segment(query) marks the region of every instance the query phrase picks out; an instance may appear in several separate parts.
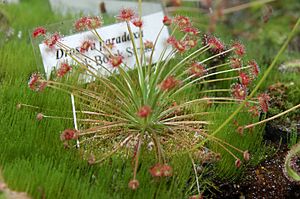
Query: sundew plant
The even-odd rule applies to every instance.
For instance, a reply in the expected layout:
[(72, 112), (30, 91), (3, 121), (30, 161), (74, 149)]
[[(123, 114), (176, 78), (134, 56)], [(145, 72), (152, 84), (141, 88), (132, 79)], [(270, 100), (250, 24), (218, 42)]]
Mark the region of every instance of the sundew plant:
[[(245, 48), (239, 41), (226, 45), (218, 38), (213, 35), (204, 34), (194, 26), (188, 17), (178, 15), (173, 17), (166, 16), (156, 23), (162, 23), (162, 28), (169, 28), (170, 36), (165, 42), (165, 48), (161, 53), (157, 62), (153, 63), (153, 56), (156, 52), (156, 45), (161, 32), (159, 32), (155, 41), (144, 41), (142, 37), (135, 39), (133, 34), (132, 27), (138, 27), (140, 32), (143, 30), (143, 21), (141, 17), (141, 10), (138, 14), (130, 8), (123, 8), (116, 17), (118, 21), (126, 24), (135, 60), (135, 68), (131, 69), (125, 64), (123, 55), (117, 54), (114, 43), (105, 43), (97, 29), (103, 25), (103, 19), (97, 16), (93, 17), (88, 16), (78, 19), (74, 25), (77, 31), (90, 30), (103, 46), (99, 52), (109, 60), (109, 67), (99, 64), (108, 75), (99, 74), (96, 68), (84, 60), (96, 61), (88, 57), (87, 53), (92, 46), (91, 40), (83, 41), (79, 51), (70, 54), (71, 48), (64, 44), (62, 37), (58, 32), (51, 34), (43, 27), (36, 28), (33, 33), (34, 38), (43, 37), (44, 43), (51, 50), (58, 48), (62, 50), (72, 58), (75, 64), (61, 62), (54, 75), (48, 81), (39, 73), (32, 74), (28, 84), (30, 89), (39, 92), (49, 88), (56, 89), (72, 95), (80, 110), (74, 110), (78, 128), (68, 127), (62, 132), (60, 138), (66, 147), (76, 147), (83, 151), (84, 157), (91, 164), (101, 163), (114, 155), (124, 156), (132, 160), (133, 174), (132, 179), (128, 184), (128, 188), (135, 190), (140, 186), (137, 176), (140, 156), (146, 151), (153, 152), (156, 163), (149, 166), (149, 174), (156, 178), (167, 177), (173, 175), (173, 168), (169, 163), (172, 156), (178, 153), (188, 153), (193, 164), (193, 159), (199, 158), (199, 152), (204, 160), (208, 155), (215, 160), (220, 158), (218, 153), (209, 150), (205, 144), (207, 140), (215, 143), (234, 158), (236, 167), (241, 167), (242, 159), (249, 160), (250, 155), (247, 149), (240, 149), (211, 134), (209, 126), (214, 123), (209, 116), (217, 113), (211, 108), (226, 105), (238, 105), (245, 102), (245, 111), (258, 119), (260, 114), (268, 112), (268, 102), (270, 98), (265, 92), (246, 100), (249, 88), (254, 86), (254, 80), (260, 73), (259, 67), (255, 60), (244, 60)], [(75, 84), (67, 80), (78, 74), (82, 73), (84, 77), (90, 76), (93, 83)], [(236, 123), (236, 132), (242, 134), (245, 129), (250, 129), (257, 124), (243, 126)], [(36, 119), (51, 118), (70, 119), (57, 116), (51, 116), (39, 112)], [(146, 50), (151, 52), (148, 59), (145, 54)]]

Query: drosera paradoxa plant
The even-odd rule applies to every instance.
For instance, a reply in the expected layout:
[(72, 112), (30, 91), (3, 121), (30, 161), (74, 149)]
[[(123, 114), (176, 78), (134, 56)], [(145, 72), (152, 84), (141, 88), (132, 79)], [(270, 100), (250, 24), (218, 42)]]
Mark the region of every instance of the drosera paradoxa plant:
[[(235, 158), (235, 165), (240, 168), (241, 162), (240, 156), (249, 161), (250, 155), (247, 149), (240, 149), (216, 137), (211, 135), (207, 126), (214, 122), (207, 119), (207, 115), (216, 113), (208, 111), (210, 106), (222, 106), (222, 104), (239, 104), (247, 98), (248, 89), (259, 74), (259, 66), (253, 59), (243, 64), (244, 47), (241, 43), (235, 42), (228, 47), (219, 39), (212, 35), (200, 34), (199, 30), (193, 26), (189, 18), (184, 16), (166, 17), (161, 19), (162, 29), (168, 27), (171, 31), (171, 35), (166, 41), (166, 47), (162, 52), (158, 61), (154, 64), (152, 59), (156, 49), (157, 40), (151, 41), (135, 40), (132, 31), (133, 25), (143, 31), (143, 23), (140, 12), (139, 16), (131, 9), (121, 9), (117, 17), (118, 21), (126, 23), (135, 58), (135, 70), (130, 70), (124, 61), (124, 57), (117, 53), (113, 43), (106, 43), (96, 29), (102, 26), (103, 22), (101, 17), (83, 17), (75, 22), (75, 28), (79, 31), (90, 30), (103, 45), (104, 49), (98, 51), (109, 59), (110, 68), (100, 65), (109, 75), (107, 76), (99, 74), (95, 68), (84, 60), (89, 59), (86, 53), (93, 45), (89, 40), (83, 42), (77, 53), (69, 54), (72, 49), (64, 44), (59, 33), (49, 34), (44, 27), (36, 28), (33, 33), (33, 37), (44, 37), (44, 44), (51, 49), (63, 49), (75, 62), (74, 66), (64, 61), (56, 70), (56, 77), (49, 80), (44, 79), (40, 73), (33, 73), (28, 84), (30, 89), (37, 91), (42, 91), (46, 88), (53, 88), (74, 95), (77, 103), (83, 110), (77, 111), (83, 118), (77, 119), (77, 123), (82, 123), (80, 130), (69, 128), (63, 131), (60, 137), (64, 144), (70, 146), (84, 146), (85, 153), (90, 164), (102, 163), (114, 154), (122, 154), (133, 158), (133, 179), (128, 183), (129, 188), (134, 190), (139, 187), (137, 172), (140, 156), (144, 150), (154, 149), (157, 163), (150, 165), (149, 173), (156, 178), (172, 176), (173, 169), (168, 163), (171, 157), (176, 153), (190, 151), (197, 146), (197, 151), (189, 153), (194, 166), (193, 160), (199, 152), (208, 151), (204, 146), (198, 145), (207, 139), (216, 143)], [(246, 102), (246, 109), (256, 117), (262, 112), (268, 112), (269, 95), (262, 93)], [(60, 80), (72, 75), (79, 67), (85, 76), (91, 76), (95, 81), (91, 84), (73, 85)], [(212, 84), (229, 81), (234, 83), (228, 88), (224, 89), (198, 90), (202, 88), (208, 88)], [(39, 113), (37, 119), (49, 118), (70, 119), (46, 115)], [(237, 131), (241, 132), (246, 128), (251, 128), (251, 126), (238, 126)], [(150, 58), (146, 59), (145, 50), (151, 50)], [(218, 154), (211, 152), (214, 156), (218, 158)], [(138, 52), (138, 45), (142, 48)], [(171, 46), (172, 50), (166, 51)], [(216, 92), (219, 97), (214, 97)], [(157, 38), (161, 37), (159, 32)], [(204, 87), (198, 85), (209, 85)], [(204, 158), (206, 153), (202, 153)]]

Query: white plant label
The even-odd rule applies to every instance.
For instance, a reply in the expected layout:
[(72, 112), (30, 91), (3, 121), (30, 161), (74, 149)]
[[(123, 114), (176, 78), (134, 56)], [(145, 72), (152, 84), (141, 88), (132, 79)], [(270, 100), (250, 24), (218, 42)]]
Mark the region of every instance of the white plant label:
[[(52, 70), (60, 65), (61, 62), (75, 63), (72, 57), (78, 57), (81, 62), (92, 67), (90, 69), (94, 68), (98, 74), (107, 75), (109, 74), (104, 68), (104, 67), (112, 72), (114, 69), (109, 62), (109, 59), (103, 45), (90, 30), (61, 38), (60, 42), (72, 50), (67, 51), (58, 47), (51, 49), (43, 43), (39, 44), (39, 46), (46, 75), (49, 79)], [(171, 50), (171, 48), (167, 46), (166, 42), (169, 37), (169, 32), (167, 28), (163, 26), (163, 22), (164, 12), (158, 12), (153, 14), (142, 17), (143, 23), (141, 34), (138, 28), (135, 27), (130, 23), (137, 49), (140, 50), (140, 39), (142, 38), (143, 42), (150, 41), (154, 43), (160, 31), (161, 33), (157, 42), (153, 55), (152, 63), (156, 63), (160, 57), (165, 48), (168, 48), (163, 59), (168, 55)], [(125, 64), (131, 68), (134, 68), (136, 64), (136, 60), (133, 47), (127, 27), (126, 23), (124, 22), (99, 28), (97, 31), (106, 44), (113, 44), (112, 52), (115, 54), (121, 55)], [(93, 41), (93, 45), (83, 55), (79, 53), (81, 44), (87, 40)], [(149, 60), (152, 50), (150, 49), (145, 50), (145, 60)]]

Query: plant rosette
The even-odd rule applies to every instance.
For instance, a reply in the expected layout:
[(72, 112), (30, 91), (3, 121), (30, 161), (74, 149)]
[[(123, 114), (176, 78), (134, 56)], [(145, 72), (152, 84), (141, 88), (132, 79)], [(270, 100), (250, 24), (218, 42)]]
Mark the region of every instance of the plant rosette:
[[(178, 15), (172, 18), (167, 16), (161, 19), (162, 27), (168, 26), (171, 30), (171, 35), (166, 41), (166, 46), (157, 62), (153, 64), (152, 59), (160, 33), (158, 33), (156, 41), (135, 40), (131, 28), (136, 25), (142, 32), (143, 26), (141, 19), (132, 9), (123, 8), (116, 18), (121, 22), (125, 22), (130, 36), (136, 64), (134, 70), (129, 70), (122, 57), (113, 53), (110, 45), (103, 45), (105, 50), (100, 52), (108, 57), (111, 67), (116, 69), (118, 73), (112, 73), (104, 66), (100, 66), (110, 74), (110, 76), (99, 75), (92, 66), (84, 62), (86, 49), (90, 47), (87, 42), (83, 42), (82, 50), (74, 54), (70, 55), (76, 64), (62, 63), (57, 70), (55, 80), (45, 80), (39, 72), (32, 75), (28, 84), (33, 91), (42, 91), (46, 88), (56, 89), (69, 94), (73, 94), (77, 101), (84, 109), (79, 111), (82, 117), (76, 120), (81, 124), (79, 130), (69, 129), (62, 132), (61, 139), (66, 145), (77, 141), (77, 146), (87, 145), (85, 154), (93, 154), (87, 159), (90, 164), (102, 163), (114, 154), (122, 154), (123, 150), (130, 151), (130, 155), (133, 159), (133, 177), (127, 186), (134, 191), (141, 185), (137, 179), (137, 170), (142, 149), (152, 148), (156, 156), (156, 164), (150, 166), (149, 172), (154, 177), (170, 177), (173, 173), (173, 168), (167, 163), (173, 155), (180, 152), (203, 151), (207, 149), (202, 143), (208, 140), (217, 144), (234, 158), (236, 167), (240, 167), (244, 158), (245, 162), (251, 158), (247, 149), (240, 149), (215, 136), (211, 135), (208, 126), (213, 123), (206, 115), (217, 114), (211, 111), (211, 106), (233, 105), (242, 103), (247, 97), (249, 87), (253, 86), (253, 79), (259, 75), (259, 66), (253, 59), (243, 65), (242, 60), (246, 50), (241, 43), (235, 42), (231, 45), (227, 46), (218, 38), (212, 35), (200, 34), (199, 30), (195, 28), (188, 17)], [(68, 53), (70, 48), (64, 44), (59, 33), (49, 34), (44, 28), (40, 27), (33, 32), (33, 37), (44, 37), (44, 42), (50, 49), (58, 47)], [(78, 31), (90, 30), (100, 42), (104, 41), (96, 29), (102, 26), (103, 22), (102, 17), (83, 17), (75, 22), (75, 27)], [(260, 113), (268, 111), (268, 103), (270, 99), (267, 94), (261, 94), (247, 101), (245, 111), (250, 113), (255, 112), (254, 117), (258, 117)], [(92, 77), (95, 81), (91, 84), (75, 85), (61, 79), (71, 77), (77, 68), (86, 76)], [(211, 88), (215, 83), (229, 82), (233, 84), (228, 88)], [(237, 132), (250, 128), (256, 124), (249, 125), (237, 125)], [(73, 119), (42, 114), (39, 118)], [(151, 49), (150, 61), (145, 59), (145, 53), (144, 49)], [(170, 53), (166, 50), (169, 46), (173, 47)], [(141, 46), (142, 51), (137, 49), (137, 44)]]

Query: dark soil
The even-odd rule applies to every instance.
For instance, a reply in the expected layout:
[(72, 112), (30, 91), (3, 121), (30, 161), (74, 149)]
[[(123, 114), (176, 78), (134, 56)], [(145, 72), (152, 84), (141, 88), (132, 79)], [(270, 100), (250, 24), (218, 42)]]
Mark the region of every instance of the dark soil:
[(228, 198), (232, 199), (236, 198), (243, 199), (241, 198), (266, 199), (285, 199), (287, 198), (296, 199), (300, 198), (300, 185), (290, 181), (286, 178), (283, 172), (284, 159), (287, 152), (287, 147), (281, 147), (281, 149), (272, 157), (266, 160), (256, 167), (248, 170), (243, 178), (240, 183), (222, 183), (219, 185), (221, 193), (214, 198)]

